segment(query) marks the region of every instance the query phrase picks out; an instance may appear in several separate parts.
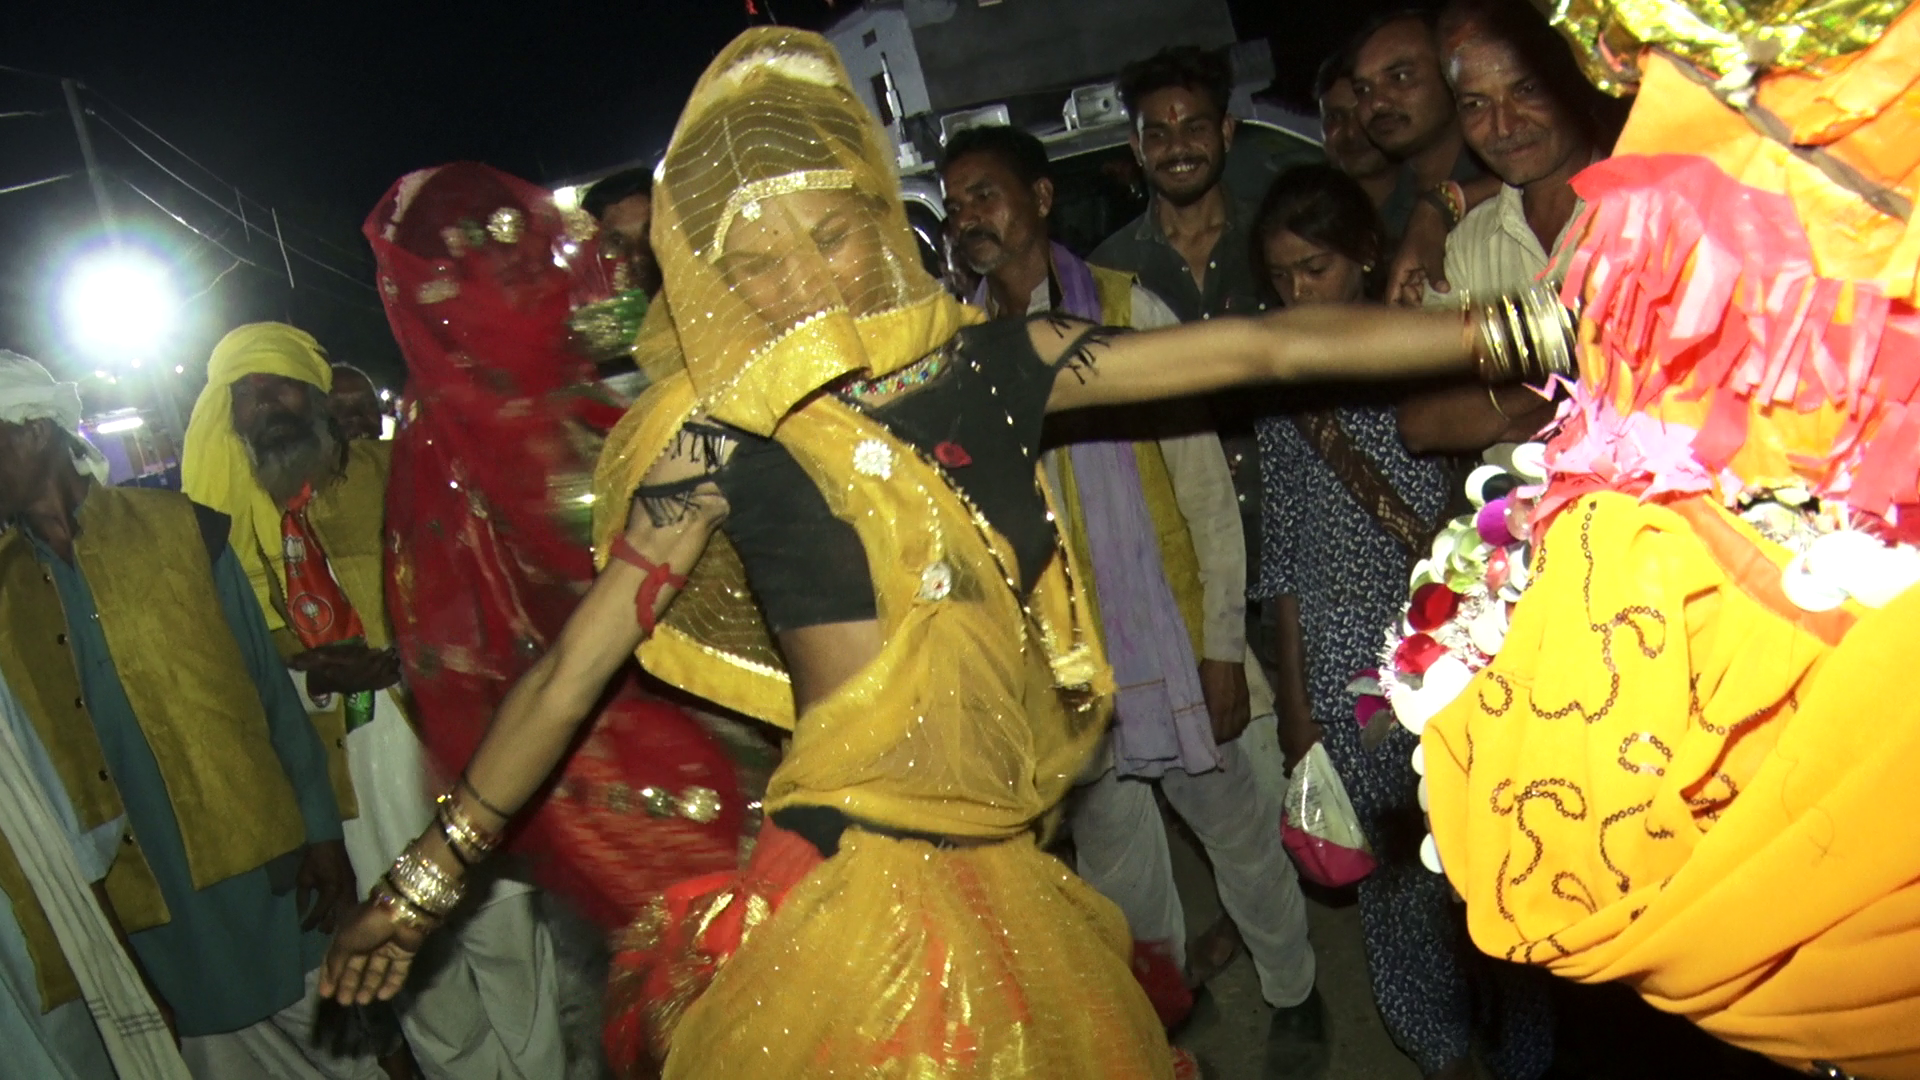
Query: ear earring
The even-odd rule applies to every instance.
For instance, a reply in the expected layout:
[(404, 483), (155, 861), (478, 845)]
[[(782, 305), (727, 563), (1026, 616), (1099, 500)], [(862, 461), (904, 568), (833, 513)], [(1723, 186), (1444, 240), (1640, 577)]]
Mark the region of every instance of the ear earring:
[(1361, 268), (1363, 273), (1370, 273), (1375, 269), (1375, 264), (1371, 262), (1367, 262), (1362, 264)]

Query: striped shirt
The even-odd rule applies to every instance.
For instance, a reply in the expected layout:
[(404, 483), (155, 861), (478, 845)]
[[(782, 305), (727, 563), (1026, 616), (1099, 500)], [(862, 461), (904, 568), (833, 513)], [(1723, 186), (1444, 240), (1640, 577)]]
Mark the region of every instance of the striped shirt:
[[(1445, 252), (1445, 274), (1452, 291), (1441, 294), (1428, 289), (1423, 302), (1428, 306), (1459, 306), (1466, 297), (1492, 295), (1520, 288), (1538, 279), (1548, 266), (1551, 258), (1526, 220), (1521, 188), (1504, 184), (1496, 197), (1472, 209), (1448, 236)], [(1579, 218), (1585, 203), (1579, 202), (1555, 241), (1556, 250), (1564, 243), (1569, 227)]]

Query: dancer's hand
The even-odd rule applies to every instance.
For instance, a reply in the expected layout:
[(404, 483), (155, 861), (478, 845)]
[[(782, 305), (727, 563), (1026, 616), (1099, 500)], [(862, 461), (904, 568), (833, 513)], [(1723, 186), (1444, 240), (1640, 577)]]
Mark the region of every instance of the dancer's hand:
[(425, 939), (425, 932), (401, 926), (389, 911), (373, 902), (360, 903), (344, 920), (322, 965), (319, 987), (322, 998), (330, 998), (343, 1005), (364, 1005), (376, 1000), (390, 1000), (405, 983), (413, 959)]
[(1200, 684), (1211, 722), (1213, 733), (1217, 743), (1231, 742), (1242, 734), (1250, 722), (1250, 696), (1244, 663), (1207, 659), (1199, 664)]

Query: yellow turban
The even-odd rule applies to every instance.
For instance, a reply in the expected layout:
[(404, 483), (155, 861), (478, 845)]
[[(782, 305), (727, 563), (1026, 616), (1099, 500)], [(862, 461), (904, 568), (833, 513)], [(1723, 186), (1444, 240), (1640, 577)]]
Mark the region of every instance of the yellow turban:
[(245, 567), (271, 629), (284, 624), (272, 605), (270, 581), (282, 573), (281, 511), (255, 477), (249, 453), (233, 426), (231, 386), (242, 378), (256, 373), (281, 376), (331, 390), (332, 372), (325, 352), (311, 335), (286, 324), (265, 322), (243, 325), (228, 333), (216, 346), (209, 360), (207, 384), (196, 402), (187, 428), (182, 465), (183, 490), (191, 499), (231, 516), (230, 546)]

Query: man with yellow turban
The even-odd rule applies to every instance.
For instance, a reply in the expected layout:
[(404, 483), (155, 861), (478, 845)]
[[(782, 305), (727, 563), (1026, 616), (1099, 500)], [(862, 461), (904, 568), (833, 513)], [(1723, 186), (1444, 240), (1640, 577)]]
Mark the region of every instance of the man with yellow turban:
[[(231, 516), (231, 538), (286, 665), (303, 673), (308, 711), (328, 748), (336, 794), (344, 811), (346, 844), (363, 896), (405, 844), (433, 819), (424, 753), (401, 705), (399, 667), (385, 610), (384, 507), (391, 444), (343, 438), (328, 406), (333, 370), (313, 337), (284, 323), (258, 323), (235, 328), (216, 346), (187, 430), (182, 483), (188, 495)], [(401, 1010), (401, 1023), (416, 1057), (431, 1076), (548, 1077), (564, 1071), (550, 937), (534, 915), (530, 886), (495, 874), (475, 895)]]
[[(1513, 453), (1514, 472), (1540, 480), (1531, 509), (1489, 495), (1477, 553), (1459, 529), (1444, 533), (1395, 660), (1404, 666), (1394, 710), (1419, 728), (1433, 836), (1426, 852), (1466, 900), (1471, 934), (1481, 950), (1587, 982), (1619, 980), (1719, 1037), (1821, 1075), (1920, 1077), (1920, 785), (1920, 703), (1902, 684), (1920, 644), (1920, 233), (1911, 223), (1920, 184), (1920, 16), (1898, 0), (1726, 4), (1668, 0), (1569, 0), (1555, 14), (1598, 83), (1640, 92), (1614, 156), (1573, 179), (1589, 210), (1571, 228), (1564, 300), (1581, 310), (1582, 376), (1545, 446)], [(1435, 587), (1474, 600), (1480, 569), (1512, 557), (1532, 578), (1507, 624), (1501, 610), (1434, 626)]]

